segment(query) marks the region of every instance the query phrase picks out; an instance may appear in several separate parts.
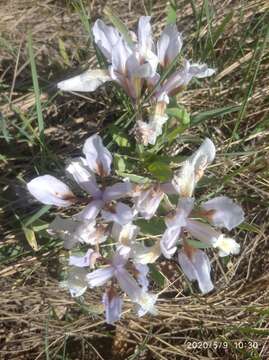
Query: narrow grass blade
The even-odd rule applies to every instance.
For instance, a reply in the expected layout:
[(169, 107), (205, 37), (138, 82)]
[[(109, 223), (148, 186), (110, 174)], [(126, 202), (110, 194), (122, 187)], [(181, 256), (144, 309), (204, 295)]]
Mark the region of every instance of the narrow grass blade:
[(39, 134), (41, 144), (42, 143), (44, 142), (44, 123), (41, 104), (40, 97), (40, 91), (39, 87), (38, 78), (36, 67), (34, 54), (33, 49), (32, 36), (29, 32), (27, 41), (28, 45), (28, 51), (30, 62), (32, 77), (33, 84), (34, 88), (35, 98), (36, 107), (38, 124)]
[(126, 26), (120, 19), (109, 7), (105, 7), (104, 12), (104, 13), (109, 20), (118, 30), (123, 36), (128, 45), (133, 45), (133, 42), (128, 29)]

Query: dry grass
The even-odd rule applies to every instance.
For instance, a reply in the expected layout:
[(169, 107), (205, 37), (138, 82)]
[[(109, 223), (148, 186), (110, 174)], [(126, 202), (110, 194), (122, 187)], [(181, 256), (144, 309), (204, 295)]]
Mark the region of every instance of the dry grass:
[[(216, 290), (204, 298), (191, 289), (175, 264), (173, 269), (161, 268), (165, 275), (174, 274), (172, 282), (167, 281), (158, 303), (159, 316), (136, 319), (127, 302), (125, 315), (115, 328), (107, 326), (103, 320), (103, 310), (99, 307), (100, 296), (99, 292), (87, 292), (84, 305), (74, 302), (66, 291), (59, 288), (59, 277), (65, 262), (65, 252), (61, 250), (61, 245), (42, 237), (38, 240), (39, 250), (35, 253), (25, 241), (20, 222), (38, 210), (24, 190), (24, 182), (34, 175), (34, 167), (60, 173), (63, 158), (75, 153), (85, 137), (98, 129), (102, 129), (119, 114), (119, 108), (109, 88), (89, 96), (55, 95), (55, 83), (71, 73), (80, 71), (79, 67), (93, 66), (97, 61), (77, 11), (72, 10), (71, 2), (57, 1), (10, 0), (2, 5), (0, 11), (0, 74), (2, 142), (0, 146), (1, 215), (0, 272), (1, 295), (0, 300), (0, 359), (238, 359), (269, 359), (268, 325), (269, 303), (268, 184), (268, 157), (269, 61), (268, 42), (264, 43), (265, 29), (269, 21), (267, 1), (215, 1), (209, 6), (215, 11), (211, 22), (204, 16), (200, 24), (195, 22), (191, 2), (199, 13), (203, 1), (178, 1), (178, 24), (186, 39), (185, 50), (188, 55), (203, 58), (217, 66), (218, 74), (210, 83), (204, 81), (201, 86), (194, 86), (184, 93), (181, 102), (194, 113), (225, 107), (238, 106), (235, 112), (213, 117), (188, 130), (178, 142), (177, 148), (181, 150), (185, 139), (195, 144), (207, 134), (214, 139), (218, 149), (217, 160), (211, 168), (209, 178), (199, 189), (199, 194), (204, 198), (212, 192), (225, 193), (241, 202), (247, 215), (246, 224), (236, 234), (242, 249), (240, 256), (231, 258), (227, 264), (212, 256)], [(42, 91), (41, 102), (45, 126), (46, 151), (42, 152), (39, 146), (34, 94), (26, 44), (28, 30), (32, 31), (37, 70)], [(138, 16), (145, 13), (151, 1), (118, 1), (84, 1), (93, 19), (102, 15), (102, 9), (107, 3), (119, 11), (123, 20), (134, 26)], [(156, 35), (165, 21), (166, 1), (152, 1)], [(229, 13), (233, 16), (212, 47), (208, 40)], [(212, 343), (208, 349), (189, 349), (188, 342), (206, 344), (215, 341), (220, 348), (215, 349)], [(252, 350), (249, 345), (258, 342), (258, 350)], [(52, 218), (46, 213), (42, 219), (48, 221)], [(243, 349), (239, 348), (239, 341), (244, 341)]]

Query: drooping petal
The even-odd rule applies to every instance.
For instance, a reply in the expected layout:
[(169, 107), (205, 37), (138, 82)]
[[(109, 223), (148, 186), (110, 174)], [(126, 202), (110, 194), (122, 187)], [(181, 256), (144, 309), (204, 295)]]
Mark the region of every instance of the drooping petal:
[(141, 190), (138, 196), (134, 198), (135, 208), (141, 215), (143, 217), (147, 220), (152, 218), (156, 212), (162, 199), (164, 195), (164, 194), (159, 185), (154, 185), (144, 190)]
[(99, 259), (100, 255), (100, 254), (92, 249), (88, 249), (88, 250), (84, 256), (77, 256), (73, 255), (69, 257), (69, 265), (73, 266), (82, 267), (87, 267), (94, 268), (95, 263), (98, 257)]
[(131, 193), (133, 185), (129, 182), (120, 182), (122, 183), (117, 183), (113, 185), (106, 188), (104, 192), (103, 197), (104, 201), (107, 201), (116, 200), (122, 197), (127, 196)]
[(211, 68), (210, 68), (205, 64), (200, 64), (194, 63), (190, 65), (189, 72), (190, 73), (192, 77), (201, 78), (209, 77), (213, 75), (215, 72), (215, 70)]
[(221, 233), (217, 231), (212, 227), (199, 221), (188, 219), (185, 227), (194, 238), (197, 239), (206, 244), (213, 245), (219, 237)]
[(92, 287), (101, 286), (105, 284), (114, 274), (114, 269), (112, 266), (108, 266), (108, 267), (98, 269), (92, 272), (87, 274), (86, 278), (89, 286), (92, 288)]
[(74, 216), (74, 218), (81, 221), (85, 221), (86, 220), (91, 221), (95, 220), (95, 219), (104, 205), (104, 201), (102, 200), (94, 200), (90, 202), (84, 209)]
[(178, 260), (181, 267), (187, 278), (191, 281), (197, 280), (199, 287), (200, 291), (205, 294), (211, 291), (214, 287), (213, 282), (212, 284), (210, 273), (211, 269), (210, 262), (207, 255), (201, 250), (192, 248), (192, 252), (186, 252), (183, 250), (178, 253)]
[(160, 242), (160, 246), (162, 254), (168, 259), (169, 259), (173, 256), (177, 249), (177, 248), (176, 244), (179, 238), (181, 232), (181, 228), (180, 226), (178, 227), (171, 227), (167, 228), (162, 237)]
[(112, 264), (115, 269), (120, 268), (121, 268), (125, 265), (129, 258), (130, 254), (130, 250), (128, 247), (124, 246), (118, 246), (116, 251), (113, 256), (112, 260)]
[(166, 182), (168, 183), (164, 183), (160, 184), (160, 187), (161, 189), (165, 194), (172, 195), (178, 194), (178, 191), (177, 191), (172, 183), (173, 182)]
[(148, 280), (147, 276), (149, 272), (149, 268), (146, 264), (136, 263), (134, 265), (137, 271), (136, 276), (136, 280), (137, 278), (138, 283), (142, 288), (143, 291), (147, 291), (148, 289), (149, 284), (149, 280)]
[(75, 196), (67, 185), (53, 176), (49, 175), (44, 175), (35, 178), (27, 184), (28, 191), (39, 201), (44, 204), (49, 205), (53, 205), (61, 207), (65, 207), (69, 206), (77, 200)]
[(92, 92), (105, 83), (112, 80), (107, 70), (103, 70), (99, 69), (91, 70), (89, 69), (81, 74), (71, 78), (62, 81), (57, 84), (58, 89), (65, 91), (90, 92)]
[(115, 290), (111, 288), (106, 291), (103, 295), (102, 303), (103, 302), (105, 309), (106, 324), (110, 324), (112, 325), (121, 318), (122, 306), (123, 301), (118, 295), (115, 291)]
[(171, 24), (167, 26), (166, 27), (163, 31), (160, 38), (157, 43), (157, 50), (159, 61), (161, 65), (161, 66), (165, 67), (169, 66), (180, 52), (183, 44), (181, 35), (178, 31), (176, 25), (172, 24)]
[(89, 168), (94, 172), (100, 176), (108, 176), (111, 170), (112, 156), (110, 152), (103, 144), (101, 137), (96, 134), (87, 139), (83, 147), (83, 153), (85, 154)]
[(95, 23), (92, 30), (94, 36), (95, 42), (104, 55), (110, 63), (112, 60), (112, 54), (113, 48), (119, 40), (120, 39), (120, 35), (118, 31), (113, 27), (111, 26), (107, 26), (102, 20), (98, 19)]
[(122, 267), (117, 267), (115, 271), (115, 276), (121, 288), (128, 296), (133, 302), (137, 302), (139, 299), (141, 295), (142, 290), (138, 284), (133, 277), (129, 274), (127, 270)]
[(234, 239), (224, 236), (226, 235), (221, 234), (212, 246), (219, 249), (219, 256), (222, 257), (227, 256), (231, 254), (235, 255), (239, 254), (240, 250), (240, 244), (238, 244)]
[(240, 224), (244, 221), (244, 214), (243, 209), (239, 205), (235, 203), (229, 198), (225, 196), (220, 196), (212, 199), (202, 204), (202, 209), (206, 210), (207, 214), (205, 214), (209, 221), (214, 225), (218, 227), (224, 227), (230, 230), (234, 228)]
[(127, 205), (120, 202), (115, 205), (110, 206), (107, 210), (102, 210), (102, 215), (103, 219), (109, 222), (111, 221), (114, 222), (121, 224), (119, 225), (124, 225), (129, 223), (133, 220), (134, 216), (134, 213), (131, 208)]
[(83, 190), (89, 193), (94, 197), (99, 197), (97, 196), (101, 193), (96, 182), (95, 175), (87, 169), (87, 167), (85, 159), (80, 157), (81, 158), (76, 158), (70, 161), (70, 162), (66, 169), (67, 173), (69, 173)]
[(87, 289), (88, 284), (87, 283), (86, 279), (87, 271), (84, 269), (75, 267), (70, 269), (68, 275), (67, 280), (64, 281), (60, 283), (61, 287), (69, 289), (70, 293), (72, 297), (77, 297), (82, 296)]

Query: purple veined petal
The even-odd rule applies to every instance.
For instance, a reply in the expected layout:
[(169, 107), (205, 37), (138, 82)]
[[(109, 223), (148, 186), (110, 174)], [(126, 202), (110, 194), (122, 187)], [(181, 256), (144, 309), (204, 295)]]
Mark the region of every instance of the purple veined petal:
[(100, 286), (104, 285), (106, 282), (114, 276), (114, 269), (112, 266), (108, 266), (108, 267), (98, 269), (92, 272), (88, 273), (86, 277), (89, 287), (93, 287)]
[(210, 262), (207, 255), (201, 250), (192, 248), (191, 254), (186, 255), (188, 254), (182, 250), (178, 254), (178, 260), (181, 267), (187, 278), (191, 281), (197, 280), (199, 287), (200, 291), (205, 294), (211, 291), (215, 287), (212, 283), (210, 273), (211, 269)]
[(141, 216), (148, 220), (152, 218), (156, 212), (159, 206), (159, 205), (163, 198), (164, 194), (161, 189), (159, 185), (154, 185), (147, 189), (141, 191), (140, 193), (134, 200), (135, 205), (135, 209), (141, 214)]
[(113, 185), (108, 187), (104, 190), (103, 199), (107, 202), (113, 200), (117, 200), (122, 197), (129, 196), (132, 191), (133, 185), (129, 182), (120, 182), (122, 183), (117, 183)]
[(89, 193), (94, 197), (98, 197), (100, 194), (100, 190), (97, 185), (94, 173), (87, 169), (87, 163), (85, 159), (81, 157), (71, 160), (70, 162), (66, 169), (66, 172), (72, 176), (73, 178), (81, 188), (85, 191)]
[(110, 63), (112, 61), (112, 57), (113, 47), (116, 45), (120, 38), (120, 34), (119, 33), (115, 28), (111, 26), (107, 26), (102, 20), (98, 19), (95, 23), (92, 30), (93, 32), (95, 42), (104, 55)]
[(136, 278), (138, 283), (142, 288), (143, 291), (147, 291), (149, 286), (149, 281), (147, 277), (147, 276), (149, 272), (149, 268), (146, 264), (136, 263), (134, 265), (137, 271)]
[(167, 25), (163, 31), (158, 42), (157, 43), (157, 51), (160, 64), (164, 67), (165, 67), (169, 66), (180, 52), (182, 47), (183, 43), (181, 35), (178, 31), (176, 25), (172, 24), (171, 25)]
[(86, 281), (87, 270), (80, 268), (75, 267), (70, 269), (68, 275), (67, 280), (60, 283), (61, 287), (69, 289), (70, 293), (72, 297), (78, 297), (82, 296), (87, 289), (88, 285)]
[(193, 208), (194, 204), (194, 198), (183, 198), (179, 200), (176, 211), (166, 217), (165, 220), (166, 226), (169, 228), (174, 228), (172, 227), (181, 228), (185, 226), (186, 226), (187, 220), (188, 217)]
[(134, 244), (131, 248), (132, 252), (131, 253), (131, 257), (134, 259), (135, 263), (143, 264), (145, 265), (151, 263), (155, 263), (155, 262), (159, 257), (161, 255), (160, 240), (159, 240), (152, 246), (147, 247), (141, 244)]
[(125, 225), (129, 223), (133, 220), (134, 216), (134, 214), (132, 210), (129, 206), (120, 202), (115, 205), (116, 206), (111, 206), (109, 210), (102, 210), (102, 216), (105, 221), (118, 223), (121, 225)]
[(88, 249), (88, 250), (84, 256), (77, 256), (73, 255), (69, 257), (69, 265), (79, 267), (87, 267), (94, 268), (95, 263), (98, 257), (99, 259), (100, 255), (100, 254), (92, 249)]
[(95, 220), (95, 219), (100, 211), (104, 205), (104, 201), (102, 200), (93, 200), (81, 211), (73, 217), (77, 220), (83, 221), (87, 220), (91, 221)]
[(206, 64), (202, 64), (192, 63), (194, 64), (190, 64), (189, 73), (190, 73), (192, 77), (201, 78), (209, 77), (213, 75), (216, 71), (215, 69), (209, 68)]
[(233, 200), (225, 196), (220, 196), (212, 199), (202, 204), (202, 208), (207, 211), (206, 216), (210, 222), (214, 225), (218, 227), (224, 227), (231, 230), (240, 224), (244, 221), (244, 212), (242, 208), (237, 204), (233, 202)]
[(145, 315), (147, 313), (149, 313), (153, 315), (157, 315), (158, 313), (157, 309), (155, 306), (156, 301), (158, 296), (153, 294), (148, 293), (148, 292), (143, 291), (142, 290), (141, 295), (137, 302), (137, 312), (139, 317), (141, 317)]
[(131, 223), (129, 223), (125, 225), (121, 225), (118, 223), (114, 222), (113, 224), (112, 231), (112, 238), (118, 242), (120, 244), (129, 247), (134, 243), (136, 238), (139, 233), (140, 229), (138, 226), (134, 225)]
[(120, 287), (128, 296), (133, 302), (137, 302), (139, 299), (141, 295), (142, 290), (138, 284), (132, 276), (122, 267), (117, 267), (115, 271), (115, 277), (116, 277)]
[(212, 227), (199, 221), (188, 219), (187, 221), (186, 228), (191, 235), (195, 238), (206, 244), (212, 245), (213, 246), (221, 234)]
[(179, 226), (180, 227), (175, 227), (167, 228), (162, 237), (160, 243), (160, 248), (163, 255), (168, 259), (169, 259), (173, 256), (177, 249), (176, 245), (180, 235), (181, 231), (181, 227)]
[(224, 236), (226, 235), (221, 234), (214, 244), (213, 243), (214, 248), (218, 248), (219, 250), (219, 255), (220, 257), (224, 257), (232, 254), (235, 255), (239, 254), (240, 250), (240, 244), (238, 244), (234, 239)]
[(87, 139), (84, 144), (83, 149), (83, 153), (85, 154), (88, 166), (94, 172), (100, 176), (108, 176), (111, 170), (112, 156), (109, 150), (104, 146), (101, 137), (96, 134)]
[(35, 178), (28, 183), (27, 184), (27, 188), (30, 193), (40, 202), (47, 205), (54, 205), (60, 207), (65, 207), (69, 206), (75, 202), (76, 198), (68, 186), (64, 184), (64, 183), (53, 176), (49, 175), (44, 175)]
[(103, 70), (99, 69), (91, 70), (89, 69), (81, 74), (60, 82), (57, 85), (58, 89), (65, 91), (89, 92), (92, 92), (105, 83), (112, 80), (107, 70)]
[(115, 289), (110, 289), (104, 293), (102, 301), (104, 305), (105, 309), (105, 311), (106, 323), (109, 324), (113, 325), (116, 321), (120, 320), (122, 309), (123, 300), (122, 300), (114, 290)]

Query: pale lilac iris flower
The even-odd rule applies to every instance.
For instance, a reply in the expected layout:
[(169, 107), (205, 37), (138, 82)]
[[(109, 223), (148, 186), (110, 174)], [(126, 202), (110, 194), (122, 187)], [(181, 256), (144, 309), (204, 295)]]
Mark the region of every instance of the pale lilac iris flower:
[[(104, 188), (100, 188), (97, 184), (95, 174), (99, 175), (102, 178), (110, 175), (111, 170), (112, 156), (108, 149), (103, 145), (102, 140), (98, 135), (94, 135), (87, 139), (83, 147), (83, 151), (85, 158), (81, 157), (73, 160), (67, 167), (66, 171), (77, 183), (84, 191), (91, 195), (91, 201), (80, 213), (75, 216), (76, 219), (82, 221), (92, 221), (96, 218), (100, 211), (107, 203), (125, 196), (131, 191), (132, 187), (131, 183), (117, 183), (111, 186)], [(78, 199), (66, 184), (51, 175), (45, 175), (32, 179), (27, 185), (28, 190), (36, 199), (44, 204), (53, 205), (61, 207), (66, 207), (75, 203)], [(121, 221), (122, 215), (119, 210), (120, 220)], [(114, 215), (114, 221), (118, 220)], [(121, 207), (127, 206), (122, 203)]]
[[(130, 275), (126, 268), (126, 264), (129, 258), (130, 250), (125, 247), (119, 247), (112, 258), (110, 265), (96, 270), (87, 275), (87, 281), (90, 288), (105, 285), (110, 280), (114, 278), (117, 282), (124, 293), (126, 293), (130, 300), (136, 304), (138, 308), (137, 309), (139, 316), (143, 315), (147, 312), (152, 313), (156, 313), (156, 310), (154, 306), (157, 297), (148, 293), (147, 290), (148, 283), (146, 278), (148, 270), (137, 265), (136, 270), (139, 274), (137, 282), (134, 277)], [(111, 306), (113, 306), (113, 318), (118, 318), (121, 316), (115, 311), (121, 308), (118, 303), (118, 299), (114, 307), (105, 295), (104, 301), (106, 308), (106, 313), (111, 312)]]

